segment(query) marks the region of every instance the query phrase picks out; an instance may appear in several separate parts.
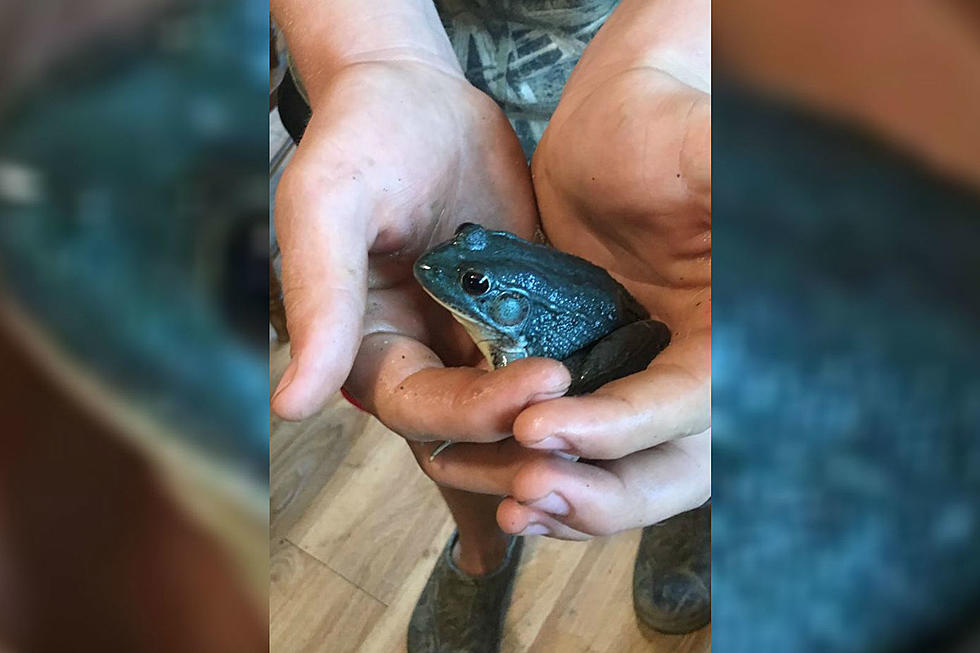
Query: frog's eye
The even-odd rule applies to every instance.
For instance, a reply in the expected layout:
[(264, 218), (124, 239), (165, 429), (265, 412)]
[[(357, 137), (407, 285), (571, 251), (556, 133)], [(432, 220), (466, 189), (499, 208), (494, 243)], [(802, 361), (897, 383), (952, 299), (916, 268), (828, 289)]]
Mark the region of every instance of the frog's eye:
[(490, 290), (490, 279), (485, 275), (476, 271), (471, 270), (464, 272), (460, 279), (461, 286), (466, 293), (473, 296), (483, 295)]

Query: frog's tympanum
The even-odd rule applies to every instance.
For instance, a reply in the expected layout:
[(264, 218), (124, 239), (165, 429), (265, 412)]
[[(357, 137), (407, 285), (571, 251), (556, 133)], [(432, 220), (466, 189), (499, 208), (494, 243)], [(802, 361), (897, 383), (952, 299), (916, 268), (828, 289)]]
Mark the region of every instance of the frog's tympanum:
[(532, 243), (506, 231), (489, 231), (475, 224), (462, 224), (451, 239), (432, 248), (418, 259), (413, 270), (422, 287), (463, 325), (473, 340), (495, 368), (524, 357), (539, 356), (562, 360), (573, 374), (569, 394), (589, 393), (607, 382), (642, 370), (669, 343), (670, 333), (663, 323), (650, 319), (647, 311), (629, 292), (603, 269), (583, 259), (545, 245)]

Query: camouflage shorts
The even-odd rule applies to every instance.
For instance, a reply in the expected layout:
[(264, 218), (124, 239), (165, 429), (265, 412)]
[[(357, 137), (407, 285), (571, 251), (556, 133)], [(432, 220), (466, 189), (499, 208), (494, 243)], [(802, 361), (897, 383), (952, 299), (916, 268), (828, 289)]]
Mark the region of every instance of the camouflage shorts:
[[(436, 0), (436, 6), (460, 64), (470, 82), (497, 101), (514, 127), (526, 155), (530, 158), (560, 98), (565, 82), (586, 46), (616, 6), (619, 0)], [(297, 90), (305, 101), (305, 93), (294, 68), (290, 63)]]
[(505, 112), (517, 132), (527, 157), (531, 156), (560, 97), (566, 80), (586, 46), (618, 3), (618, 0), (435, 0), (448, 35), (468, 80), (497, 101)]

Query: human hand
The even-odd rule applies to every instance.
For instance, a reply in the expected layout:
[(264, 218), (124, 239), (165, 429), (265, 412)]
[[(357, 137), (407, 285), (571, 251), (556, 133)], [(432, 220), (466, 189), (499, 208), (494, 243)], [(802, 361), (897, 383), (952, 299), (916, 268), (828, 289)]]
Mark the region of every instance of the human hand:
[[(559, 531), (565, 526), (587, 531), (596, 522), (607, 529), (611, 513), (625, 526), (649, 524), (700, 505), (710, 496), (710, 95), (701, 87), (694, 55), (675, 70), (676, 61), (653, 56), (634, 65), (612, 66), (601, 50), (607, 43), (596, 38), (597, 51), (577, 70), (535, 156), (533, 171), (543, 228), (554, 246), (585, 257), (607, 268), (657, 317), (672, 329), (672, 342), (645, 371), (610, 383), (589, 396), (563, 398), (527, 408), (514, 422), (515, 439), (524, 446), (542, 450), (559, 449), (588, 458), (610, 461), (593, 467), (567, 463), (529, 479), (500, 507), (499, 518), (505, 529), (514, 532), (533, 520)], [(556, 520), (526, 504), (553, 491), (566, 498), (573, 518)], [(700, 18), (707, 33), (707, 11)]]
[[(448, 313), (426, 298), (412, 276), (411, 266), (417, 256), (435, 242), (449, 236), (459, 222), (472, 221), (529, 235), (537, 218), (526, 162), (513, 132), (499, 108), (452, 69), (419, 62), (360, 62), (338, 70), (312, 100), (313, 114), (302, 141), (280, 183), (276, 203), (276, 227), (283, 258), (284, 297), (293, 357), (271, 402), (275, 412), (286, 419), (301, 419), (313, 414), (346, 379), (349, 392), (390, 427), (408, 437), (423, 438), (480, 425), (426, 420), (424, 403), (453, 394), (461, 407), (483, 391), (480, 369), (441, 370), (442, 364), (461, 365), (479, 361), (477, 349)], [(495, 405), (512, 419), (534, 394), (568, 381), (554, 362), (539, 361), (518, 383), (511, 383)], [(469, 436), (480, 437), (481, 429), (496, 428), (493, 405), (479, 411), (489, 420)]]
[[(581, 95), (585, 100), (560, 107), (534, 159), (535, 181), (543, 225), (553, 244), (605, 266), (657, 317), (672, 327), (672, 342), (643, 372), (609, 383), (591, 395), (557, 398), (530, 405), (513, 420), (513, 438), (494, 444), (458, 444), (430, 462), (425, 447), (415, 446), (420, 465), (438, 484), (463, 490), (507, 496), (498, 509), (498, 523), (506, 532), (580, 539), (655, 523), (701, 505), (710, 495), (710, 97), (656, 70), (638, 70), (608, 79), (594, 92)], [(484, 402), (509, 384), (503, 373), (519, 379), (518, 363), (532, 363), (530, 358), (481, 377), (488, 386)], [(555, 450), (592, 459), (589, 463), (569, 461), (552, 455)], [(617, 107), (627, 107), (628, 122), (611, 119)], [(452, 412), (446, 405), (434, 403), (429, 413)]]
[[(707, 48), (708, 5), (624, 2), (592, 43), (569, 82), (533, 161), (534, 181), (543, 228), (553, 245), (596, 262), (612, 272), (656, 317), (671, 326), (672, 342), (643, 372), (612, 382), (590, 395), (560, 398), (531, 405), (513, 423), (514, 440), (496, 446), (458, 445), (422, 467), (440, 483), (467, 490), (506, 495), (498, 511), (498, 524), (508, 532), (577, 539), (655, 523), (701, 504), (710, 497), (710, 100), (706, 62), (698, 45)], [(621, 42), (636, 42), (635, 30), (644, 30), (644, 21), (664, 29), (673, 47), (649, 38), (652, 48), (625, 59)], [(573, 462), (552, 456), (556, 450), (592, 459), (590, 463)], [(650, 7), (670, 10), (666, 16), (648, 12)]]

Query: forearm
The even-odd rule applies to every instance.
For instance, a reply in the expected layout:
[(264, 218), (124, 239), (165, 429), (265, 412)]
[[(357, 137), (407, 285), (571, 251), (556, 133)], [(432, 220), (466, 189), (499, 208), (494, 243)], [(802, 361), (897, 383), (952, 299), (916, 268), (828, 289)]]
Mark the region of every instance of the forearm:
[(710, 0), (623, 0), (590, 44), (569, 81), (569, 88), (579, 85), (590, 87), (598, 81), (634, 68), (651, 67), (667, 72), (689, 86), (710, 94)]
[(271, 0), (272, 12), (289, 45), (290, 54), (298, 69), (311, 100), (315, 104), (322, 88), (334, 72), (349, 64), (367, 61), (395, 60), (423, 62), (435, 66), (453, 74), (462, 74), (450, 44), (431, 0)]

